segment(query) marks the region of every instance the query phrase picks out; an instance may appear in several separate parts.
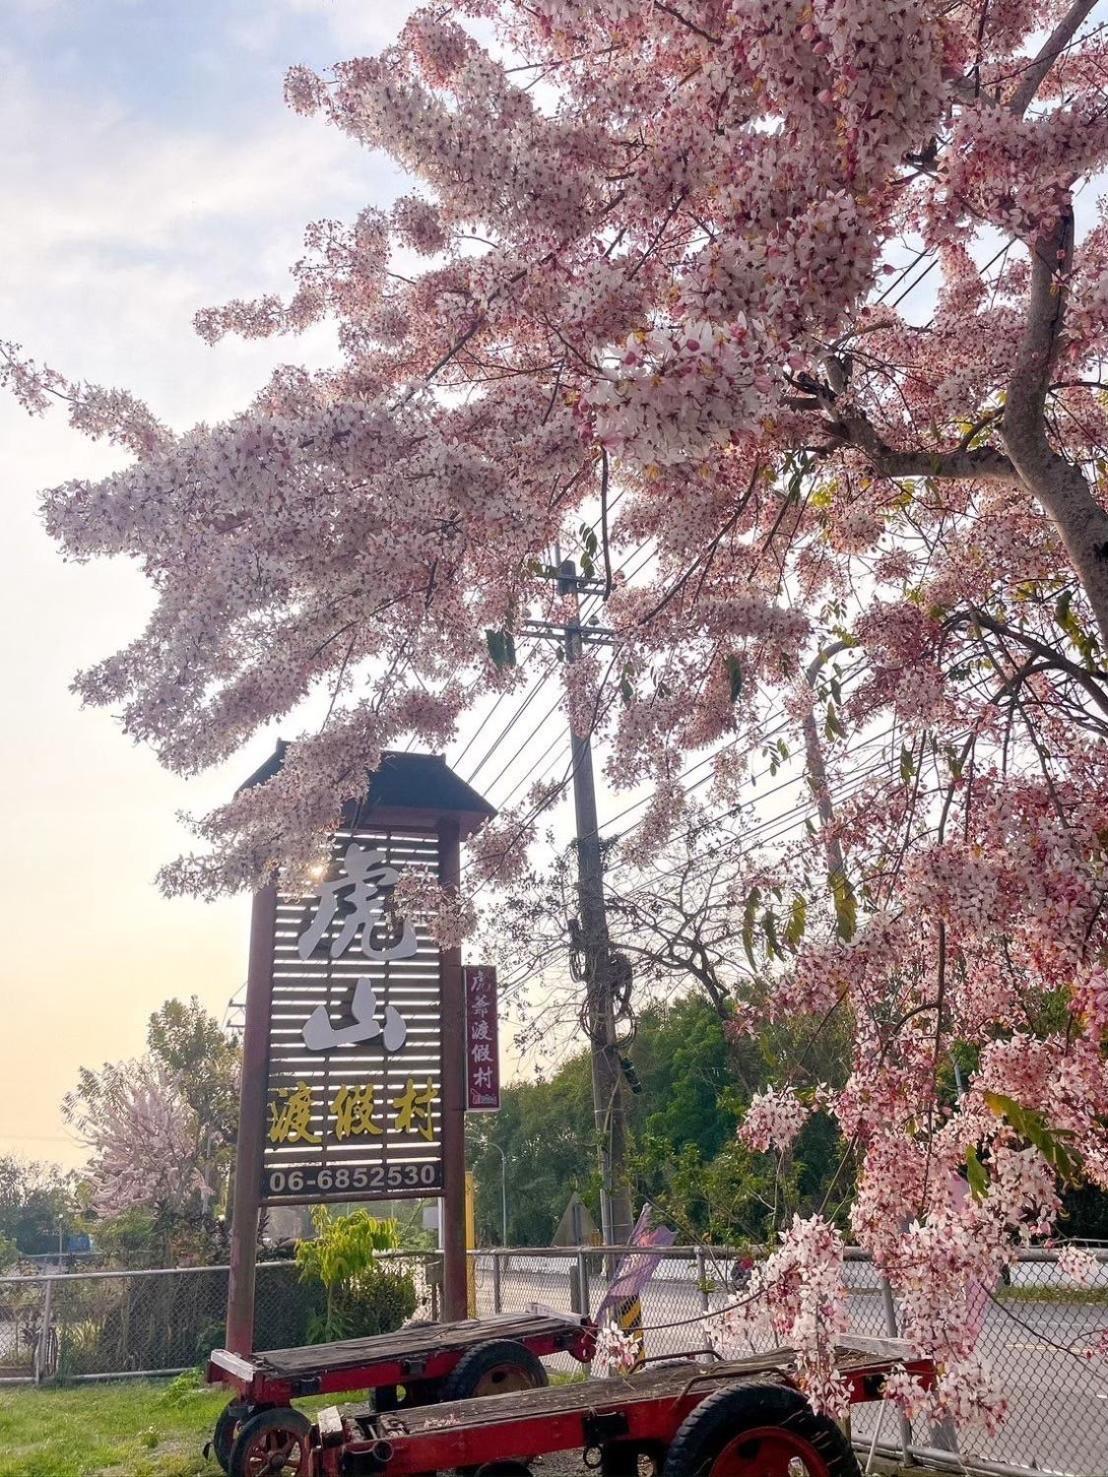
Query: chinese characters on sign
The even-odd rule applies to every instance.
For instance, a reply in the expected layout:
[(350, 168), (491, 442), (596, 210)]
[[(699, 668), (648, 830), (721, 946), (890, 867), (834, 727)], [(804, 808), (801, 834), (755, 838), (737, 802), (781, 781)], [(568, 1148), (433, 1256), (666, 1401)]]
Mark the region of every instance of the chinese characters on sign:
[(434, 1193), (442, 1187), (441, 1130), (441, 963), (438, 949), (416, 918), (398, 916), (392, 892), (403, 874), (438, 876), (438, 840), (435, 833), (415, 830), (347, 833), (335, 837), (331, 865), (314, 892), (306, 896), (279, 895), (273, 951), (273, 982), (267, 1084), (267, 1113), (262, 1202), (387, 1198)]
[[(309, 1131), (312, 1106), (311, 1087), (301, 1080), (295, 1089), (280, 1088), (270, 1104), (269, 1142), (275, 1144), (299, 1141), (319, 1144), (320, 1138)], [(365, 1134), (381, 1136), (385, 1130), (374, 1119), (376, 1093), (373, 1083), (359, 1087), (341, 1086), (329, 1106), (334, 1139), (339, 1141)], [(397, 1133), (417, 1132), (429, 1143), (433, 1138), (431, 1109), (438, 1101), (438, 1093), (430, 1080), (419, 1088), (410, 1076), (401, 1096), (393, 1101), (392, 1129)]]
[(466, 1012), (466, 1047), (467, 1109), (471, 1111), (494, 1111), (500, 1108), (500, 1093), (497, 1018), (497, 989), (495, 969), (481, 966), (464, 968)]
[(411, 957), (417, 951), (418, 941), (410, 923), (403, 920), (400, 940), (381, 947), (374, 946), (373, 935), (385, 919), (387, 904), (383, 889), (396, 886), (400, 876), (375, 849), (366, 849), (353, 840), (345, 851), (339, 878), (321, 884), (319, 905), (315, 918), (298, 940), (298, 954), (303, 961), (309, 958), (339, 915), (340, 901), (348, 902), (349, 910), (342, 918), (342, 926), (330, 945), (330, 958), (339, 958), (360, 935), (360, 949), (367, 959), (381, 961)]
[[(340, 902), (346, 902), (350, 910), (341, 915), (341, 927), (330, 943), (329, 958), (338, 959), (360, 938), (360, 949), (367, 959), (382, 962), (410, 958), (418, 951), (418, 939), (410, 922), (402, 919), (400, 939), (377, 947), (373, 941), (375, 933), (385, 919), (388, 903), (384, 888), (394, 888), (400, 877), (377, 850), (368, 850), (352, 840), (345, 852), (339, 877), (321, 884), (319, 905), (312, 923), (299, 937), (297, 951), (301, 960), (308, 960), (340, 916)], [(377, 1022), (377, 1000), (369, 976), (358, 977), (351, 1005), (355, 1024), (336, 1030), (324, 1006), (317, 1007), (303, 1027), (304, 1042), (312, 1051), (326, 1051), (342, 1044), (367, 1042), (380, 1037), (386, 1051), (393, 1052), (403, 1047), (406, 1037), (406, 1022), (393, 1005), (387, 1005), (383, 1025)]]

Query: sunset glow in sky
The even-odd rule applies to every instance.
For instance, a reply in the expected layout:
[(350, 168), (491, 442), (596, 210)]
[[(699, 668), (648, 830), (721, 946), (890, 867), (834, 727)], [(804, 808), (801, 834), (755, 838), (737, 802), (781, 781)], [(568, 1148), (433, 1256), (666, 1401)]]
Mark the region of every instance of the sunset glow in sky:
[[(351, 217), (368, 201), (387, 202), (402, 186), (393, 168), (316, 121), (294, 117), (282, 104), (282, 77), (291, 62), (322, 66), (384, 45), (414, 5), (396, 0), (9, 0), (0, 13), (1, 106), (7, 142), (0, 165), (4, 210), (0, 334), (74, 378), (133, 389), (175, 428), (231, 414), (284, 359), (321, 365), (332, 358), (327, 330), (296, 343), (204, 345), (191, 330), (195, 309), (235, 296), (283, 290), (307, 220)], [(244, 979), (249, 904), (244, 898), (214, 905), (161, 899), (152, 882), (157, 868), (189, 844), (175, 812), (206, 809), (229, 794), (272, 748), (273, 733), (260, 737), (232, 764), (188, 784), (160, 769), (151, 752), (132, 746), (108, 713), (82, 710), (67, 687), (76, 669), (111, 652), (138, 632), (150, 601), (140, 576), (126, 564), (65, 565), (38, 525), (36, 492), (46, 485), (111, 469), (119, 455), (70, 432), (62, 415), (32, 421), (7, 399), (0, 400), (4, 477), (4, 535), (0, 543), (0, 660), (3, 679), (4, 822), (0, 882), (5, 900), (0, 1048), (0, 1150), (77, 1164), (84, 1156), (63, 1125), (58, 1105), (81, 1067), (141, 1051), (147, 1015), (169, 996), (195, 993), (219, 1016)]]

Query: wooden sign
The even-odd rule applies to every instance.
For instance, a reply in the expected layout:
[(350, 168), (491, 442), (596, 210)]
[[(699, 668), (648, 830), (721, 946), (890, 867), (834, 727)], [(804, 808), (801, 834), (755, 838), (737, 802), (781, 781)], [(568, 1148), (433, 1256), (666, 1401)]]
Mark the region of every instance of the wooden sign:
[(334, 838), (330, 865), (312, 893), (298, 897), (278, 891), (273, 944), (261, 1201), (269, 1204), (386, 1199), (432, 1195), (442, 1190), (442, 956), (419, 916), (400, 916), (393, 900), (395, 885), (406, 872), (437, 878), (440, 864), (438, 833), (415, 828), (341, 830)]
[(466, 1010), (466, 1077), (467, 1089), (466, 1106), (468, 1111), (497, 1111), (500, 1107), (500, 1093), (497, 1008), (497, 982), (495, 969), (483, 966), (470, 966), (463, 969)]

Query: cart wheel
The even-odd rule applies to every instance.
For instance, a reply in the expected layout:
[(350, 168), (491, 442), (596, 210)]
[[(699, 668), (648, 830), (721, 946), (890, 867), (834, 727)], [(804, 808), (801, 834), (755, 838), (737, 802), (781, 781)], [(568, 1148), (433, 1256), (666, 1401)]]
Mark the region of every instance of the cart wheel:
[(288, 1477), (301, 1477), (307, 1473), (308, 1437), (311, 1422), (295, 1408), (284, 1406), (259, 1411), (241, 1423), (232, 1446), (229, 1469), (230, 1477), (273, 1477), (284, 1473)]
[(250, 1412), (250, 1406), (244, 1402), (232, 1400), (223, 1409), (216, 1420), (209, 1448), (224, 1472), (229, 1474), (232, 1448), (237, 1430), (241, 1422)]
[(506, 1392), (543, 1387), (549, 1383), (547, 1372), (538, 1357), (524, 1345), (513, 1340), (496, 1340), (476, 1345), (467, 1351), (443, 1381), (440, 1398), (444, 1403)]
[(812, 1411), (804, 1397), (790, 1387), (752, 1384), (721, 1388), (698, 1405), (678, 1429), (666, 1458), (662, 1477), (859, 1477), (860, 1471), (851, 1446), (833, 1421)]

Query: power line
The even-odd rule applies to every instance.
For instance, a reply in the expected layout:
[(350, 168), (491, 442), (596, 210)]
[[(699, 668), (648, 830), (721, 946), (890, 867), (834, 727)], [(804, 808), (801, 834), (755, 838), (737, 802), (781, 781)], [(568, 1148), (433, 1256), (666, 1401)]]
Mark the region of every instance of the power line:
[[(770, 818), (744, 833), (742, 840), (756, 839), (762, 846), (802, 831), (811, 813), (811, 806), (802, 805), (780, 815)], [(541, 962), (527, 966), (523, 974), (504, 983), (502, 999), (514, 998), (533, 980), (541, 978), (547, 967), (545, 958), (560, 951), (562, 946), (560, 941), (545, 951)], [(859, 774), (853, 776), (832, 796), (834, 803), (841, 804), (852, 797), (875, 775), (884, 771), (893, 776), (892, 766), (882, 761)], [(694, 865), (716, 854), (732, 843), (728, 840), (710, 848), (694, 859)], [(679, 866), (653, 874), (658, 882), (683, 870)], [(801, 817), (775, 831), (771, 828), (795, 816)]]
[[(487, 762), (508, 736), (538, 693), (561, 663), (556, 652), (544, 667), (536, 682), (466, 779), (471, 785)], [(559, 703), (554, 705), (520, 748), (502, 768), (496, 778), (487, 783), (491, 790), (504, 778), (509, 769), (560, 704), (560, 696)], [(653, 551), (647, 549), (649, 538), (629, 552), (615, 572), (620, 575), (630, 562), (647, 548), (646, 558), (628, 575), (628, 579), (634, 578), (646, 565), (653, 556)], [(483, 729), (492, 718), (506, 695), (502, 693), (482, 721), (478, 728), (454, 763), (459, 764)], [(600, 596), (589, 597), (583, 602), (582, 615), (586, 623), (605, 602)], [(618, 498), (612, 503), (612, 510), (618, 502)]]
[(481, 759), (466, 778), (466, 783), (473, 784), (477, 776), (508, 735), (549, 679), (557, 663), (556, 657), (533, 686), (510, 720), (500, 731)]
[(515, 795), (527, 782), (536, 769), (541, 765), (550, 753), (555, 749), (564, 750), (568, 749), (568, 741), (564, 734), (558, 733), (538, 758), (499, 803), (501, 807), (507, 806)]
[[(709, 821), (700, 823), (680, 833), (672, 833), (663, 839), (664, 846), (701, 834), (716, 822), (731, 818), (760, 801), (806, 780), (806, 773), (802, 772), (785, 780), (758, 796), (745, 799)], [(734, 841), (760, 839), (764, 845), (766, 840), (777, 838), (760, 836), (762, 832), (793, 816), (811, 817), (812, 802), (803, 801), (789, 809), (756, 822), (744, 830), (742, 838), (734, 837)], [(860, 775), (852, 775), (843, 781), (837, 794), (832, 794), (832, 802), (840, 801), (855, 790), (860, 783), (892, 765), (883, 759)], [(872, 745), (881, 741), (897, 729), (895, 724), (880, 734), (865, 740), (855, 752), (856, 756)], [(637, 865), (630, 859), (625, 859), (609, 869), (608, 876), (612, 877)], [(695, 860), (712, 856), (733, 843), (730, 839), (701, 853)], [(683, 869), (678, 865), (655, 874), (660, 878), (674, 875)]]
[[(747, 804), (753, 803), (753, 799), (765, 799), (768, 795), (776, 793), (790, 784), (797, 783), (806, 776), (802, 773), (784, 781), (779, 785), (757, 797), (739, 802), (720, 818), (735, 814)], [(741, 735), (722, 749), (714, 751), (678, 777), (680, 779), (732, 749), (745, 736)], [(628, 807), (609, 822), (611, 824), (632, 811), (650, 803), (654, 796), (647, 796)], [(645, 816), (614, 837), (609, 838), (610, 842), (618, 842), (623, 840), (635, 830), (645, 823)], [(764, 733), (760, 739), (764, 743), (788, 727), (788, 720), (786, 719)], [(711, 780), (714, 777), (710, 774), (683, 790), (686, 798)], [(751, 775), (749, 782), (752, 784), (769, 773), (773, 773), (773, 767), (768, 767)], [(859, 752), (875, 740), (871, 737), (863, 740), (855, 752)], [(783, 709), (766, 720), (770, 723), (782, 717)], [(682, 839), (671, 833), (663, 840)], [(702, 827), (695, 827), (683, 834), (690, 835)], [(617, 870), (627, 863), (618, 863), (612, 870)], [(850, 674), (844, 681), (845, 686), (854, 674)], [(885, 733), (890, 733), (894, 730), (890, 728)]]

